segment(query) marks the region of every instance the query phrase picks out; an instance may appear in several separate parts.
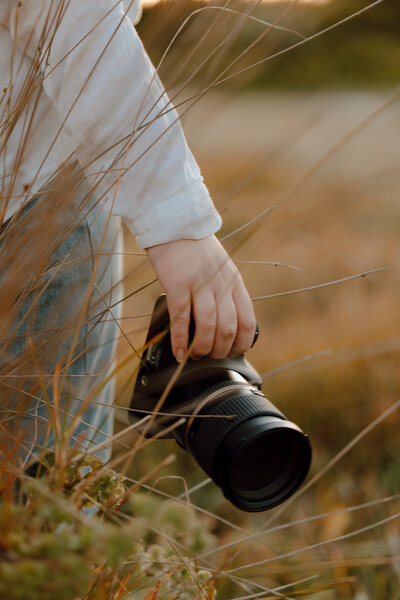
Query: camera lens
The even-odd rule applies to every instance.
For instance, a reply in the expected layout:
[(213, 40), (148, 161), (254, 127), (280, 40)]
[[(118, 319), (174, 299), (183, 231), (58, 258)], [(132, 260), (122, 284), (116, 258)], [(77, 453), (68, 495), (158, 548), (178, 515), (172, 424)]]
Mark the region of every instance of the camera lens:
[(216, 467), (220, 472), (221, 486), (225, 494), (236, 505), (248, 511), (266, 510), (281, 503), (294, 493), (306, 476), (310, 464), (311, 456), (308, 439), (296, 425), (288, 421), (266, 416), (256, 416), (246, 421), (233, 430), (222, 442)]
[(291, 457), (291, 443), (290, 436), (285, 435), (285, 431), (268, 430), (260, 433), (258, 437), (250, 438), (248, 442), (244, 442), (236, 449), (234, 459), (231, 467), (230, 476), (233, 486), (246, 492), (250, 492), (253, 490), (258, 490), (274, 483), (285, 470)]
[[(248, 384), (230, 380), (219, 383), (217, 394), (214, 386), (202, 394), (200, 415), (199, 419), (194, 418), (189, 437), (189, 448), (200, 465), (221, 488), (225, 496), (238, 508), (251, 512), (267, 510), (281, 503), (294, 493), (306, 477), (311, 461), (311, 448), (308, 438), (297, 425), (288, 421), (282, 413), (257, 389)], [(208, 398), (218, 400), (206, 403)]]

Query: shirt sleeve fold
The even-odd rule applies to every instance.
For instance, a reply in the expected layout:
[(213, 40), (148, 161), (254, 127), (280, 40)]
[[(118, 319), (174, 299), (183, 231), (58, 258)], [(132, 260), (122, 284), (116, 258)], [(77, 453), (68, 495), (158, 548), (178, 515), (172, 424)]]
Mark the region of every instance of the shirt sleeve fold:
[(13, 3), (10, 30), (17, 44), (30, 56), (42, 61), (43, 89), (58, 112), (62, 130), (71, 140), (80, 164), (97, 195), (108, 209), (124, 218), (142, 248), (183, 238), (198, 239), (217, 232), (222, 222), (213, 204), (198, 167), (187, 144), (178, 118), (131, 22), (124, 14), (122, 3), (109, 0), (71, 0), (67, 2), (50, 0), (30, 0)]

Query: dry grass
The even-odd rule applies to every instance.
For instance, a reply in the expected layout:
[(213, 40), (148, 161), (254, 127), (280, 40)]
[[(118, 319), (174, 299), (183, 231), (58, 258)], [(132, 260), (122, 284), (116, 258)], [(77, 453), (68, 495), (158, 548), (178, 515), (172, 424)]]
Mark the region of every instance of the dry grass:
[[(246, 96), (241, 103), (242, 150), (238, 152), (215, 135), (217, 150), (198, 139), (200, 127), (193, 122), (187, 134), (199, 147), (203, 171), (225, 219), (221, 238), (244, 225), (271, 204), (277, 207), (258, 222), (225, 240), (241, 269), (253, 297), (278, 294), (276, 298), (258, 301), (254, 304), (262, 335), (248, 357), (265, 377), (264, 392), (309, 433), (314, 447), (313, 476), (318, 479), (283, 511), (276, 509), (270, 515), (247, 517), (228, 506), (217, 491), (207, 484), (190, 496), (201, 511), (213, 509), (208, 524), (219, 539), (219, 547), (207, 557), (218, 570), (220, 598), (250, 597), (260, 591), (259, 585), (274, 589), (307, 577), (317, 577), (288, 588), (290, 598), (301, 594), (317, 599), (356, 598), (397, 598), (398, 528), (399, 485), (397, 432), (399, 388), (397, 370), (400, 346), (397, 294), (399, 284), (397, 196), (398, 184), (394, 157), (387, 159), (388, 167), (384, 173), (372, 154), (364, 166), (365, 178), (324, 172), (301, 189), (292, 192), (295, 183), (304, 178), (305, 166), (283, 156), (266, 163), (267, 146), (260, 151), (260, 140), (244, 134), (247, 116), (257, 107), (260, 118), (270, 108), (276, 111), (274, 118), (279, 119), (279, 104), (265, 96), (263, 101)], [(185, 455), (178, 453), (178, 463), (162, 472), (168, 477), (155, 483), (157, 493), (185, 494), (184, 476), (189, 489), (203, 480), (202, 474)], [(168, 452), (177, 452), (174, 444), (165, 441), (148, 449), (130, 473), (137, 480)], [(225, 112), (230, 110), (229, 97), (211, 98), (198, 120), (204, 122), (208, 107), (213, 111), (210, 119), (218, 132), (226, 125)], [(389, 267), (384, 271), (327, 288), (284, 296), (279, 293), (333, 281), (379, 267)], [(128, 267), (127, 289), (138, 287), (151, 276), (140, 258), (132, 258)], [(250, 584), (246, 595), (224, 572), (245, 565), (255, 565), (238, 571)], [(159, 292), (150, 288), (136, 297), (143, 313)], [(132, 334), (133, 344), (144, 338), (146, 318)], [(353, 148), (344, 142), (342, 164), (352, 160)], [(384, 152), (392, 140), (381, 137), (376, 152)], [(373, 144), (367, 131), (360, 144)], [(373, 422), (374, 426), (358, 440), (358, 435)], [(386, 177), (393, 186), (376, 185)], [(129, 317), (134, 311), (127, 302), (125, 315)], [(243, 530), (251, 533), (255, 539), (249, 543)], [(132, 239), (128, 238), (127, 249), (134, 250)], [(340, 459), (341, 450), (353, 444)], [(291, 192), (291, 202), (281, 202)], [(332, 146), (327, 136), (326, 151)], [(279, 551), (267, 550), (266, 543)], [(355, 93), (353, 109), (359, 99)], [(296, 109), (296, 97), (290, 103)], [(299, 120), (307, 121), (307, 112)]]
[[(76, 417), (68, 424), (63, 420), (67, 407), (61, 401), (71, 367), (81, 351), (80, 327), (86, 323), (90, 289), (70, 322), (44, 341), (26, 333), (27, 345), (18, 361), (2, 366), (1, 469), (1, 593), (15, 599), (62, 598), (156, 600), (178, 598), (219, 600), (306, 597), (315, 600), (397, 600), (400, 579), (398, 432), (400, 328), (397, 294), (400, 279), (397, 202), (399, 187), (396, 167), (381, 168), (379, 159), (345, 171), (330, 170), (340, 152), (348, 166), (354, 158), (353, 139), (399, 104), (388, 93), (365, 115), (351, 123), (338, 139), (327, 138), (319, 157), (305, 156), (308, 114), (300, 128), (277, 109), (274, 118), (287, 124), (272, 145), (265, 144), (267, 125), (235, 145), (223, 119), (228, 102), (238, 102), (239, 96), (210, 96), (209, 104), (191, 107), (192, 100), (181, 105), (182, 115), (199, 115), (200, 128), (188, 121), (188, 135), (198, 154), (207, 183), (225, 220), (221, 235), (244, 275), (254, 301), (262, 336), (248, 356), (265, 379), (264, 393), (310, 435), (314, 449), (314, 462), (309, 481), (292, 500), (268, 514), (246, 515), (231, 507), (186, 454), (170, 441), (146, 442), (129, 430), (102, 444), (114, 443), (114, 456), (105, 467), (84, 450), (77, 428), (83, 409), (91, 404), (105, 380), (110, 364), (86, 394)], [(55, 273), (62, 274), (66, 264), (53, 264), (54, 253), (76, 224), (80, 212), (60, 221), (58, 212), (70, 202), (70, 187), (60, 178), (60, 190), (51, 189), (53, 211), (41, 212), (46, 203), (46, 194), (28, 229), (2, 231), (2, 276), (0, 326), (3, 338), (13, 343), (12, 322), (32, 289), (42, 290)], [(125, 308), (120, 320), (115, 403), (123, 413), (130, 398), (140, 350), (144, 342), (152, 305), (159, 291), (146, 260), (125, 231)], [(222, 54), (233, 40), (236, 21), (229, 12), (226, 21), (205, 33), (203, 21), (191, 48), (201, 47), (200, 64), (212, 55), (205, 79), (197, 90), (184, 85), (180, 93), (195, 100), (225, 73), (213, 48), (220, 45)], [(30, 440), (27, 448), (23, 418), (32, 399), (47, 407), (45, 429), (55, 434), (54, 455), (47, 455), (49, 437), (42, 451)], [(236, 133), (258, 118), (252, 98), (244, 99), (241, 117), (229, 124)], [(20, 452), (35, 451), (41, 463), (41, 477), (26, 476)], [(390, 269), (318, 289), (299, 291), (382, 267)], [(102, 296), (94, 316), (113, 318), (111, 299)], [(216, 151), (208, 142), (205, 121), (211, 130), (223, 124)], [(70, 344), (55, 363), (49, 350), (62, 339)], [(260, 117), (270, 107), (266, 95), (256, 99)], [(21, 376), (18, 386), (6, 389), (9, 374)], [(377, 146), (376, 130), (362, 143)], [(87, 196), (79, 210), (95, 210)], [(78, 259), (96, 262), (100, 252)], [(27, 376), (27, 367), (34, 370), (34, 384)], [(85, 513), (88, 506), (95, 507), (98, 516)], [(126, 474), (125, 487), (115, 472)], [(22, 480), (22, 487), (15, 494), (15, 481)], [(378, 153), (391, 145), (384, 139)], [(6, 135), (15, 121), (7, 119)], [(298, 144), (297, 158), (289, 152)], [(284, 23), (286, 6), (278, 21)]]

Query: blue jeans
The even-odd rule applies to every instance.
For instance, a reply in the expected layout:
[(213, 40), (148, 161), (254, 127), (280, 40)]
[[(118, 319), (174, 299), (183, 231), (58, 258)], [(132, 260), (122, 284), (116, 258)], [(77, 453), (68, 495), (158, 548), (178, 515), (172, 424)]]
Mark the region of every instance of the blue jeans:
[[(82, 449), (93, 447), (111, 436), (113, 429), (113, 411), (115, 352), (122, 295), (122, 231), (119, 217), (112, 217), (94, 201), (86, 183), (73, 181), (70, 189), (64, 180), (61, 192), (53, 182), (2, 228), (0, 239), (0, 335), (3, 342), (0, 348), (0, 448), (18, 448), (18, 460), (28, 465), (36, 460), (43, 448), (51, 448), (57, 438), (64, 439)], [(110, 445), (96, 454), (106, 461), (110, 455)], [(76, 426), (69, 428), (77, 414)], [(59, 200), (64, 193), (67, 198)]]

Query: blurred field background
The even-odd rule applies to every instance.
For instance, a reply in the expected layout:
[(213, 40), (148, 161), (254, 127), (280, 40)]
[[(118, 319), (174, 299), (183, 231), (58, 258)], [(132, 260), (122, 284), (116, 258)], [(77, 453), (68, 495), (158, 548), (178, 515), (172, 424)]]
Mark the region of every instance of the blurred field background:
[[(184, 20), (195, 10), (161, 63), (160, 75), (180, 112), (187, 137), (225, 224), (219, 235), (238, 264), (253, 298), (272, 296), (254, 302), (261, 335), (248, 357), (264, 378), (263, 392), (310, 435), (314, 453), (310, 484), (292, 501), (266, 514), (248, 515), (231, 507), (213, 483), (187, 492), (205, 479), (202, 471), (171, 441), (158, 441), (140, 452), (129, 471), (131, 479), (141, 480), (171, 452), (177, 459), (146, 482), (153, 490), (140, 492), (136, 511), (156, 520), (163, 494), (188, 497), (197, 510), (197, 527), (210, 537), (211, 552), (197, 563), (216, 570), (217, 598), (308, 598), (318, 600), (395, 600), (400, 598), (400, 478), (399, 409), (390, 411), (399, 399), (400, 320), (399, 305), (400, 98), (398, 90), (400, 71), (400, 13), (397, 1), (386, 0), (348, 21), (331, 27), (368, 6), (367, 1), (331, 2), (227, 3), (231, 13), (196, 2), (168, 1), (146, 8), (138, 30), (156, 65)], [(154, 277), (143, 255), (126, 256), (126, 296), (120, 355), (121, 361), (144, 342), (152, 306), (160, 290), (157, 283), (146, 286)], [(120, 374), (117, 404), (125, 405), (131, 394), (133, 369), (131, 364)], [(182, 547), (189, 548), (194, 516), (182, 510), (177, 521)], [(279, 295), (381, 268), (386, 270), (320, 289)], [(126, 252), (138, 252), (133, 239), (126, 235)], [(332, 29), (304, 44), (303, 39), (328, 28)], [(376, 420), (380, 421), (361, 437), (360, 433)], [(256, 68), (246, 67), (271, 56)], [(249, 542), (245, 535), (258, 534)]]

